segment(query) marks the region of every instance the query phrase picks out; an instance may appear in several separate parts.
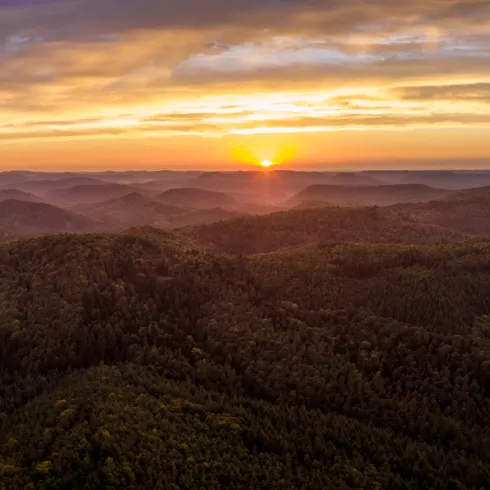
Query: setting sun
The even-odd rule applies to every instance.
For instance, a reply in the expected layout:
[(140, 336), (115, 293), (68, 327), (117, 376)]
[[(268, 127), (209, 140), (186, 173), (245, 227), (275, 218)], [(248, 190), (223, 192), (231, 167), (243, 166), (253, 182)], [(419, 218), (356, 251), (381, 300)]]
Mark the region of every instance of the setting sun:
[(260, 165), (265, 168), (269, 168), (269, 167), (273, 166), (273, 162), (272, 162), (268, 160), (263, 160), (265, 161), (262, 161)]

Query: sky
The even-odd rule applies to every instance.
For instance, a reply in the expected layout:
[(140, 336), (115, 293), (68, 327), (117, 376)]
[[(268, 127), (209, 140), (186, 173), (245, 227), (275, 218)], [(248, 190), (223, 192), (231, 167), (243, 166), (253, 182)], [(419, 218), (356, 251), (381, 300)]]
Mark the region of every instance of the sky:
[(18, 0), (0, 0), (0, 169), (81, 170), (146, 168), (207, 169), (242, 169), (268, 160), (285, 168), (345, 169), (359, 168), (490, 168), (490, 2), (486, 0)]

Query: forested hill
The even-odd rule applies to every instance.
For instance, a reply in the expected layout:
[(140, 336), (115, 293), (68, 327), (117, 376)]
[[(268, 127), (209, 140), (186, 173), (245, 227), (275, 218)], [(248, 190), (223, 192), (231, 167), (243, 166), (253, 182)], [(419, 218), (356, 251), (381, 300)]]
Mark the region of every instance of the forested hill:
[(490, 317), (490, 245), (474, 243), (417, 246), (386, 244), (310, 245), (263, 255), (231, 255), (197, 250), (185, 235), (144, 228), (121, 234), (49, 236), (0, 245), (0, 486), (1, 490), (206, 488), (263, 489), (481, 489), (490, 482)]
[(290, 207), (295, 207), (306, 201), (328, 202), (330, 205), (347, 206), (386, 205), (391, 205), (399, 203), (416, 202), (423, 202), (433, 200), (447, 196), (451, 193), (446, 190), (433, 188), (428, 186), (415, 184), (401, 184), (397, 185), (369, 186), (321, 185), (315, 185), (305, 188), (288, 200), (286, 204)]
[(114, 231), (123, 230), (140, 225), (149, 225), (165, 227), (169, 226), (169, 221), (170, 217), (182, 213), (181, 209), (174, 206), (158, 202), (150, 198), (139, 193), (133, 192), (125, 196), (100, 202), (78, 205), (74, 209), (99, 224), (101, 229)]
[(23, 232), (30, 232), (34, 233), (47, 232), (87, 232), (93, 230), (97, 225), (88, 218), (71, 211), (48, 204), (35, 202), (27, 202), (10, 199), (5, 201), (0, 201), (0, 227)]
[(488, 187), (480, 191), (479, 189), (474, 190), (476, 196), (472, 198), (472, 191), (466, 191), (456, 194), (452, 199), (416, 204), (399, 204), (393, 207), (392, 209), (401, 213), (410, 219), (422, 223), (437, 225), (463, 233), (474, 235), (490, 235), (490, 196), (484, 197), (483, 192), (488, 192)]
[(334, 243), (357, 242), (418, 244), (445, 243), (464, 240), (465, 234), (428, 223), (418, 223), (406, 213), (401, 213), (391, 209), (374, 207), (355, 208), (323, 207), (322, 208), (288, 211), (262, 216), (244, 217), (186, 230), (185, 233), (197, 241), (217, 250), (242, 253), (264, 253), (287, 247), (311, 243)]

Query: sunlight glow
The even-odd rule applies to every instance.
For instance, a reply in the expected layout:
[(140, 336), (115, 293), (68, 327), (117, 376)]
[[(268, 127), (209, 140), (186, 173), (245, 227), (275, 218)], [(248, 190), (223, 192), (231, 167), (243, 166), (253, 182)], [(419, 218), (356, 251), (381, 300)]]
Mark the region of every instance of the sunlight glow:
[(268, 160), (263, 160), (265, 161), (262, 161), (260, 165), (265, 168), (269, 168), (269, 167), (273, 166), (273, 162), (272, 162)]

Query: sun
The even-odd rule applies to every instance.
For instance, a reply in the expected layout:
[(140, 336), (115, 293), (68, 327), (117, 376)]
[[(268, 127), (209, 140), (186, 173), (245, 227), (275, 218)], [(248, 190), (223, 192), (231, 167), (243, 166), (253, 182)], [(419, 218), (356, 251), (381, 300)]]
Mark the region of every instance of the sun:
[(261, 162), (260, 165), (265, 168), (269, 168), (269, 167), (273, 166), (273, 162), (272, 162), (268, 160), (265, 160)]

